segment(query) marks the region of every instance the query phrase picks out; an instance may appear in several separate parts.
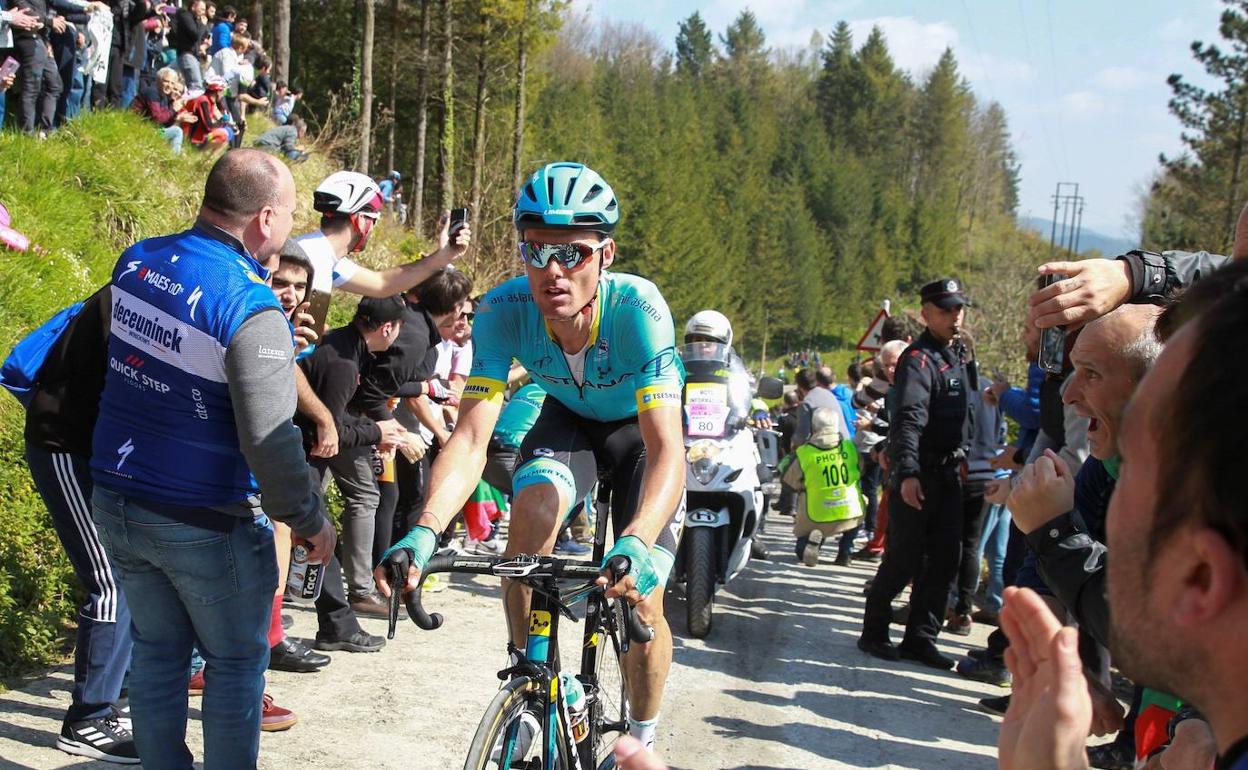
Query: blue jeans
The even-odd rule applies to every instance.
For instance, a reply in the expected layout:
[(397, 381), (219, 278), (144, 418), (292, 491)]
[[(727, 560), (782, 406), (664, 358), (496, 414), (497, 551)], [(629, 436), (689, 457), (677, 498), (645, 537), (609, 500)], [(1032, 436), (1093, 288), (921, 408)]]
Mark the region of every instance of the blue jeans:
[(164, 127), (160, 129), (161, 136), (169, 143), (173, 154), (177, 155), (181, 152), (184, 136), (183, 132), (179, 125), (176, 124), (169, 127)]
[(128, 109), (131, 103), (137, 94), (138, 84), (138, 73), (136, 69), (127, 66), (123, 68), (122, 82), (121, 109)]
[(120, 577), (131, 612), (134, 646), (129, 691), (135, 742), (145, 770), (192, 770), (192, 756), (186, 744), (187, 685), (192, 649), (196, 645), (206, 662), (202, 717), (205, 747), (204, 770), (255, 769), (258, 750), (264, 677), (269, 658), (268, 631), (277, 572), (272, 526), (265, 516), (225, 521), (229, 531), (200, 528), (162, 515), (97, 485), (92, 499), (94, 519), (106, 549)]
[(179, 71), (182, 73), (186, 86), (188, 90), (201, 90), (204, 88), (202, 75), (199, 60), (193, 53), (185, 52), (179, 54), (177, 59)]
[(1011, 515), (1009, 510), (1002, 504), (990, 504), (986, 512), (979, 542), (978, 551), (980, 558), (987, 557), (988, 565), (988, 584), (986, 590), (985, 608), (998, 612), (1003, 604), (1003, 592), (1004, 588), (1003, 571), (1010, 531)]

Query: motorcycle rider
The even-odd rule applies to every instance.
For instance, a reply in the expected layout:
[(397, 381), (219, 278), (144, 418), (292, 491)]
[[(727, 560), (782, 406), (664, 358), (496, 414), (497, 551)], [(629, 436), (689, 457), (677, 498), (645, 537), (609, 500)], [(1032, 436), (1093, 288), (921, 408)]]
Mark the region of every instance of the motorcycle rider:
[[(722, 367), (717, 367), (715, 372), (700, 370), (705, 368), (706, 361), (686, 363), (687, 382), (697, 382), (700, 377), (727, 372), (731, 407), (742, 416), (748, 415), (751, 408), (751, 388), (744, 363), (732, 347), (733, 331), (730, 320), (722, 313), (711, 308), (696, 313), (686, 322), (684, 340), (685, 345), (705, 345), (704, 351), (710, 352), (710, 346), (723, 345), (725, 354)], [(751, 544), (751, 557), (763, 560), (768, 558), (767, 548), (756, 538)], [(762, 521), (758, 529), (762, 532)], [(766, 512), (759, 514), (765, 518)]]

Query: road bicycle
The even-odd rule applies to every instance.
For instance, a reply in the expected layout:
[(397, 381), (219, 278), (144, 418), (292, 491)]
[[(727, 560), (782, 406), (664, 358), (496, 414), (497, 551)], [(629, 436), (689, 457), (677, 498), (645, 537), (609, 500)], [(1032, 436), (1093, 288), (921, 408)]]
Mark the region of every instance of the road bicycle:
[[(606, 598), (605, 589), (597, 585), (604, 548), (604, 521), (599, 521), (592, 561), (568, 560), (553, 556), (486, 557), (451, 554), (433, 557), (421, 577), (441, 572), (495, 576), (523, 584), (532, 589), (527, 640), (523, 652), (508, 639), (509, 666), (497, 674), (505, 682), (484, 713), (469, 748), (464, 770), (605, 770), (615, 767), (612, 751), (616, 737), (628, 732), (628, 687), (620, 658), (633, 643), (647, 643), (653, 639), (653, 629), (643, 623), (626, 600)], [(574, 675), (584, 694), (580, 701), (560, 680), (559, 625), (561, 616), (576, 623), (574, 608), (584, 601), (584, 624), (579, 671)], [(443, 616), (424, 611), (419, 588), (405, 595), (409, 617), (422, 629), (433, 630), (443, 626)], [(387, 563), (392, 586), (403, 585), (411, 554), (400, 549)], [(631, 567), (626, 557), (616, 557), (606, 567), (613, 575), (623, 577)], [(397, 601), (391, 601), (391, 639), (397, 619)]]

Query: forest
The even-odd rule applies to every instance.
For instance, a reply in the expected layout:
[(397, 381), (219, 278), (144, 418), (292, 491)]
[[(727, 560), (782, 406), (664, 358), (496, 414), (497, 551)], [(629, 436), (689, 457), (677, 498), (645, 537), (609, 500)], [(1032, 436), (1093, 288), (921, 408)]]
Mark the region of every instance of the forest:
[[(745, 10), (724, 30), (710, 30), (696, 12), (682, 21), (676, 38), (666, 42), (644, 27), (593, 20), (550, 0), (299, 0), (273, 0), (250, 9), (278, 31), (287, 12), (291, 47), (285, 64), (277, 44), (278, 76), (304, 88), (313, 125), (345, 165), (377, 175), (400, 170), (412, 226), (428, 232), (440, 209), (469, 206), (478, 242), (465, 267), (483, 287), (519, 270), (509, 214), (518, 180), (544, 162), (569, 159), (589, 163), (612, 183), (622, 203), (616, 269), (643, 274), (658, 283), (679, 319), (708, 306), (732, 317), (745, 348), (756, 355), (767, 337), (774, 352), (803, 346), (851, 347), (882, 299), (914, 306), (921, 283), (952, 273), (974, 284), (998, 273), (1005, 258), (1015, 276), (1042, 244), (1014, 226), (1019, 170), (1002, 107), (976, 98), (950, 50), (926, 73), (899, 70), (879, 29), (856, 41), (843, 21), (796, 49), (771, 48), (754, 14)], [(1026, 280), (1001, 295), (1000, 302), (1022, 302)], [(1013, 342), (1016, 328), (986, 335)]]

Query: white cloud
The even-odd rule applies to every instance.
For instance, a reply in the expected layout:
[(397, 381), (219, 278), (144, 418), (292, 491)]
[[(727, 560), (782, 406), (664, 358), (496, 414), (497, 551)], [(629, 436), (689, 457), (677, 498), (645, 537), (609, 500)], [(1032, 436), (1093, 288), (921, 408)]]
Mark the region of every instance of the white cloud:
[(957, 48), (960, 34), (953, 25), (944, 21), (925, 23), (911, 17), (886, 16), (849, 21), (855, 42), (859, 44), (868, 37), (873, 27), (879, 27), (887, 40), (888, 48), (899, 67), (916, 74), (923, 73), (935, 65), (946, 48)]
[(1145, 73), (1135, 67), (1125, 66), (1111, 66), (1102, 69), (1094, 75), (1091, 82), (1096, 85), (1107, 90), (1116, 91), (1132, 90), (1149, 81)]
[(1106, 106), (1101, 95), (1090, 91), (1082, 90), (1069, 93), (1061, 98), (1061, 105), (1064, 112), (1071, 115), (1085, 115), (1104, 111)]
[(1168, 42), (1190, 42), (1196, 34), (1196, 27), (1185, 17), (1176, 17), (1162, 24), (1158, 29), (1158, 37), (1162, 40)]

